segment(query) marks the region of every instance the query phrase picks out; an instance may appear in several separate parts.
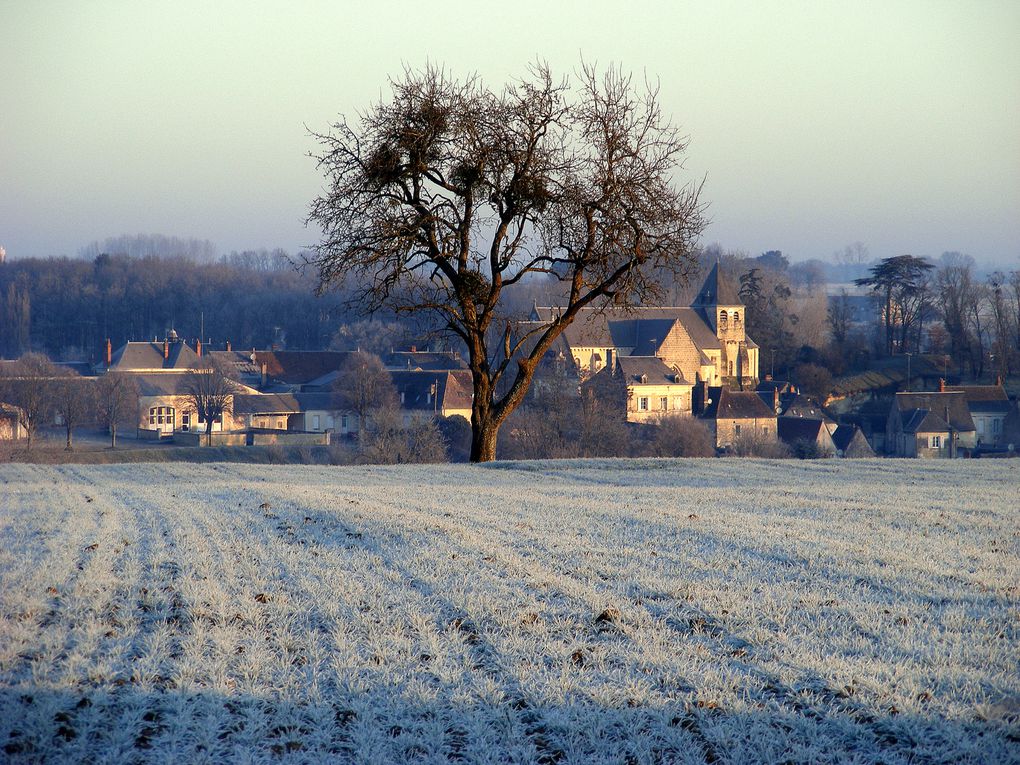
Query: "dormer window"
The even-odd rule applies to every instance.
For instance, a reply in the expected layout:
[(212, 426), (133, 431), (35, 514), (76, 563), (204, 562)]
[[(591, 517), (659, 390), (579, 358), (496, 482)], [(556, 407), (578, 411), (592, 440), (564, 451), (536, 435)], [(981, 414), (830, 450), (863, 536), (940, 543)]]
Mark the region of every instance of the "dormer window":
[(728, 328), (728, 316), (726, 311), (722, 310), (719, 314), (719, 325), (720, 329), (724, 330)]

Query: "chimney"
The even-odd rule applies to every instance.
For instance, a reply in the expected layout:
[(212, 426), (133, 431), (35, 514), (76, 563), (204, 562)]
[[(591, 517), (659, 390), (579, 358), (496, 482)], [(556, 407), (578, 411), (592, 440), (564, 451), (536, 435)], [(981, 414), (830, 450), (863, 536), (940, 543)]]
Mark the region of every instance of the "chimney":
[(106, 342), (105, 357), (105, 362), (107, 367), (110, 367), (112, 363), (112, 346), (110, 338), (107, 338)]
[(202, 357), (202, 343), (200, 339), (196, 339), (196, 353), (198, 357)]
[(416, 353), (417, 351), (417, 349), (415, 345), (411, 345), (410, 348), (410, 352), (412, 353)]
[(231, 342), (228, 340), (226, 343), (226, 350), (227, 352), (231, 352)]
[(939, 392), (941, 393), (945, 392), (946, 382), (944, 378), (940, 378), (939, 381)]
[(261, 387), (265, 388), (267, 380), (267, 363), (263, 362), (261, 365)]
[(1001, 387), (1003, 383), (1003, 379), (1001, 375), (997, 375), (996, 378), (995, 384), (997, 387)]
[(168, 360), (169, 354), (169, 344), (167, 339), (165, 339), (163, 345), (163, 356), (164, 360)]
[(780, 404), (780, 396), (778, 386), (773, 386), (773, 411), (778, 413)]

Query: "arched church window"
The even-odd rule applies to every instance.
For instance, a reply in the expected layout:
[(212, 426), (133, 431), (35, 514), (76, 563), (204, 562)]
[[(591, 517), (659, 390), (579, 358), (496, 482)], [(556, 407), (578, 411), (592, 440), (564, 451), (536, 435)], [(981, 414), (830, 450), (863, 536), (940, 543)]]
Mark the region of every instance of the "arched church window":
[(740, 317), (739, 312), (734, 311), (733, 316), (733, 320), (734, 326), (739, 326), (740, 322)]
[(728, 317), (727, 312), (724, 310), (720, 311), (719, 318), (719, 325), (721, 329), (726, 329), (728, 325)]

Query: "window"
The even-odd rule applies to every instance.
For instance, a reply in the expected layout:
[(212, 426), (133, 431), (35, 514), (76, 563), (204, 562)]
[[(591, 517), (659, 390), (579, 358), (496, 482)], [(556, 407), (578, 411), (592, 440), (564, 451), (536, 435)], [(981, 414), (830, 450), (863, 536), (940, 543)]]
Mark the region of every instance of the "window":
[(741, 431), (741, 427), (740, 424), (735, 424), (734, 429), (735, 436), (740, 436)]
[(318, 431), (320, 428), (320, 415), (313, 415), (312, 422), (312, 429)]
[(1000, 429), (1002, 422), (1000, 419), (996, 418), (992, 420), (992, 430), (993, 434), (1000, 434)]
[(733, 376), (734, 371), (733, 366), (734, 366), (732, 361), (728, 361), (728, 374), (729, 376)]
[(190, 411), (182, 414), (182, 430), (186, 431), (190, 431), (191, 417)]
[(934, 435), (929, 437), (929, 448), (941, 448), (941, 435)]
[(724, 330), (728, 328), (728, 317), (727, 312), (724, 310), (719, 312), (719, 329)]
[(662, 396), (660, 399), (660, 404), (659, 408), (664, 411), (668, 409), (668, 397)]
[(277, 428), (280, 429), (285, 429), (285, 421), (283, 420), (278, 420), (277, 423)]
[(740, 318), (739, 314), (740, 313), (735, 311), (733, 314), (733, 322), (734, 326), (739, 326), (740, 322)]
[(648, 411), (649, 407), (649, 401), (648, 397), (639, 397), (638, 402), (638, 407), (639, 411)]
[(341, 428), (346, 431), (349, 427), (348, 420), (348, 415), (342, 415), (341, 420)]

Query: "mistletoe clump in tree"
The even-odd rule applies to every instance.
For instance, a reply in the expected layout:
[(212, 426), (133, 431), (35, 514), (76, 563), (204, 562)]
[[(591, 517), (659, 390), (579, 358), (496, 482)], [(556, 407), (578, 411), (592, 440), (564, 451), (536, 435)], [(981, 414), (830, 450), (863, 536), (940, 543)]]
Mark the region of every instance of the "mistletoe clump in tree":
[[(638, 86), (618, 69), (602, 74), (583, 64), (575, 85), (554, 79), (547, 66), (538, 63), (526, 78), (494, 92), (473, 77), (458, 81), (434, 66), (391, 82), (391, 96), (368, 109), (354, 124), (342, 120), (318, 138), (323, 150), (316, 156), (329, 186), (311, 205), (309, 221), (322, 229), (322, 239), (309, 260), (318, 270), (320, 291), (340, 282), (361, 284), (360, 299), (367, 308), (432, 313), (466, 345), (473, 386), (471, 461), (494, 460), (498, 428), (523, 399), (542, 356), (582, 309), (609, 304), (634, 305), (661, 298), (660, 278), (684, 279), (697, 264), (692, 251), (705, 224), (699, 184), (678, 185), (676, 179), (688, 142), (662, 113), (655, 86)], [(562, 285), (561, 310), (547, 323), (512, 324), (501, 312), (502, 294), (533, 274), (544, 274)]]

